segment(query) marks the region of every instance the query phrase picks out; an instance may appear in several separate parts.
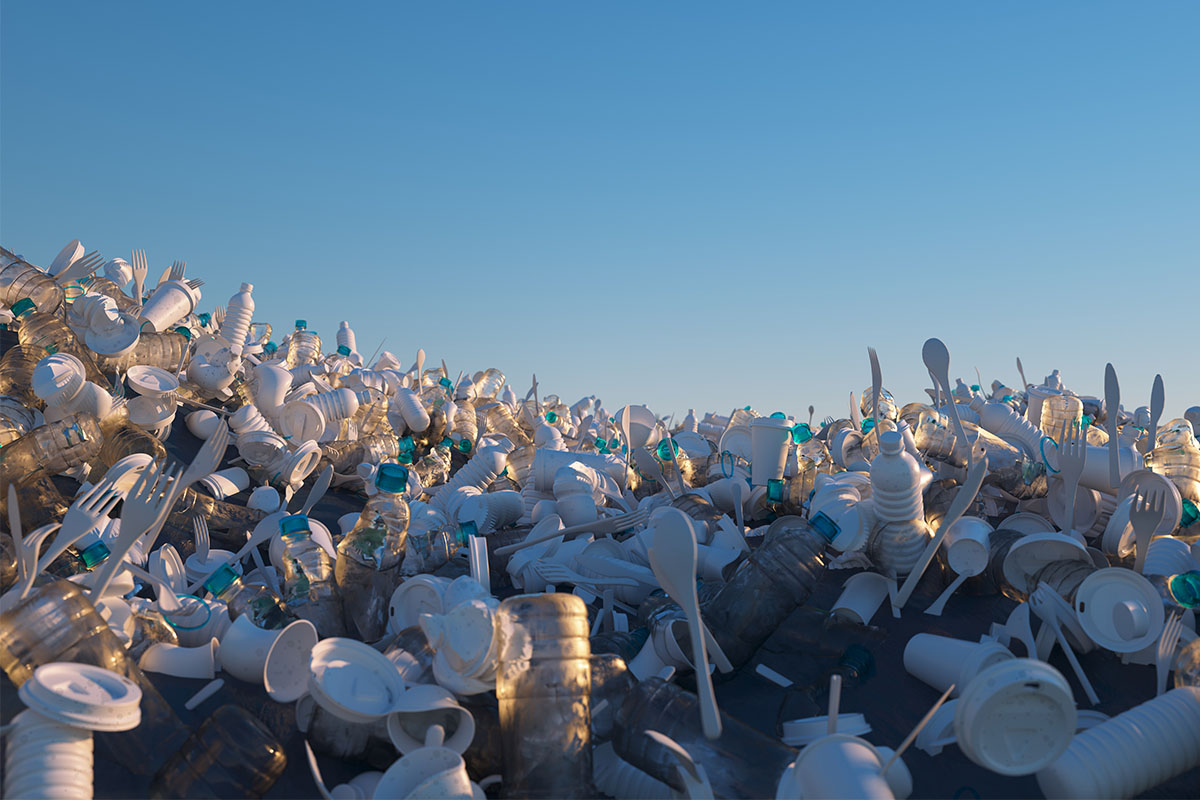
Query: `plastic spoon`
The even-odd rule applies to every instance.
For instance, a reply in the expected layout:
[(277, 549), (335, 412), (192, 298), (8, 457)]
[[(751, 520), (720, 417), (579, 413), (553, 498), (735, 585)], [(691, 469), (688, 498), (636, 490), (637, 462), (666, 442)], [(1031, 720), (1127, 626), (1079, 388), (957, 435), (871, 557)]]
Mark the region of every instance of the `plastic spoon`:
[(669, 596), (677, 602), (687, 616), (699, 691), (702, 726), (706, 737), (711, 740), (719, 738), (722, 731), (722, 723), (714, 694), (703, 633), (696, 585), (697, 547), (695, 537), (687, 515), (677, 509), (666, 509), (655, 521), (654, 537), (648, 553), (652, 569)]
[(960, 442), (967, 446), (968, 460), (967, 469), (971, 469), (974, 457), (973, 450), (966, 435), (953, 398), (949, 381), (949, 354), (947, 348), (939, 339), (931, 338), (926, 341), (922, 350), (922, 357), (925, 365), (934, 376), (940, 385), (942, 396), (946, 398), (946, 403)]
[(872, 378), (872, 416), (875, 426), (879, 426), (878, 410), (879, 398), (882, 388), (881, 372), (876, 350), (872, 347), (868, 347), (868, 352), (870, 361)]
[(1021, 360), (1018, 356), (1016, 362), (1017, 368), (1021, 378), (1021, 384), (1022, 382), (1021, 391), (1023, 392), (1027, 389), (1028, 385), (1023, 368)]
[(656, 459), (647, 451), (642, 448), (638, 448), (634, 451), (634, 459), (641, 472), (654, 480), (667, 491), (672, 498), (676, 497), (676, 491), (667, 481)]
[(959, 574), (947, 587), (939, 597), (926, 609), (924, 613), (935, 616), (941, 615), (948, 600), (961, 585), (969, 578), (974, 576), (963, 574)]
[(1110, 484), (1113, 489), (1119, 488), (1120, 480), (1118, 422), (1120, 395), (1119, 383), (1112, 363), (1107, 363), (1105, 370), (1105, 383), (1106, 427), (1109, 437)]
[(1141, 452), (1146, 453), (1155, 447), (1158, 423), (1163, 411), (1165, 399), (1163, 382), (1161, 374), (1156, 374), (1152, 389), (1150, 414), (1151, 414), (1144, 447)]
[(321, 500), (330, 486), (334, 471), (332, 465), (327, 465), (321, 472), (307, 496), (306, 501), (299, 513), (301, 515), (307, 516), (316, 503)]

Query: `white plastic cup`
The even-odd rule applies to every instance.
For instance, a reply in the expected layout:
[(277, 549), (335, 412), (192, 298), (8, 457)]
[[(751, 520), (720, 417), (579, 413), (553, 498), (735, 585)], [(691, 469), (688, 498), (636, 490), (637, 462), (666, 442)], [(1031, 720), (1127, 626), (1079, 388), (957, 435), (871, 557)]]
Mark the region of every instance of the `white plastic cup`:
[(1170, 576), (1196, 569), (1195, 563), (1192, 556), (1192, 550), (1188, 543), (1184, 541), (1171, 536), (1160, 536), (1152, 540), (1148, 548), (1144, 566), (1142, 573), (1146, 575), (1159, 575)]
[(868, 624), (888, 594), (889, 582), (884, 576), (874, 572), (864, 571), (851, 576), (843, 583), (843, 590), (834, 605), (831, 613), (862, 625)]
[(285, 397), (292, 386), (292, 375), (290, 371), (277, 364), (263, 364), (255, 369), (254, 401), (258, 408), (270, 411), (276, 411), (283, 405)]
[(263, 680), (264, 669), (268, 654), (282, 631), (257, 628), (247, 614), (241, 614), (222, 637), (222, 651), (221, 664), (224, 670), (235, 678), (246, 682), (260, 684)]
[(948, 564), (957, 575), (974, 576), (981, 574), (987, 568), (989, 551), (989, 538), (994, 528), (980, 517), (961, 517), (947, 531), (944, 541), (945, 552)]
[(240, 467), (234, 467), (215, 472), (198, 482), (216, 499), (221, 500), (235, 495), (249, 488), (250, 482), (248, 473)]
[(951, 697), (958, 697), (973, 678), (980, 672), (996, 663), (1015, 658), (1009, 650), (997, 642), (972, 642), (931, 634), (920, 633), (913, 636), (906, 645), (903, 657), (904, 666), (907, 672), (939, 691), (945, 691), (952, 684), (956, 685)]
[[(1080, 486), (1103, 492), (1113, 491), (1110, 485), (1110, 459), (1108, 446), (1087, 445), (1086, 450), (1086, 460), (1080, 479)], [(1119, 477), (1123, 478), (1130, 473), (1144, 468), (1143, 456), (1133, 447), (1118, 446)], [(1047, 455), (1053, 459), (1057, 457), (1050, 454), (1054, 448), (1047, 446)], [(1058, 434), (1050, 434), (1056, 439)], [(1054, 466), (1058, 466), (1056, 461)]]
[(795, 762), (794, 775), (801, 797), (835, 800), (894, 800), (895, 795), (882, 774), (883, 760), (874, 746), (861, 738), (839, 734), (834, 734), (820, 739), (804, 748)]
[(770, 480), (782, 479), (786, 463), (787, 453), (791, 438), (791, 427), (788, 420), (776, 417), (756, 417), (749, 424), (751, 436), (751, 477), (753, 486), (766, 486)]
[(469, 711), (458, 704), (453, 694), (440, 686), (430, 685), (411, 686), (401, 695), (396, 710), (386, 719), (389, 738), (400, 753), (406, 754), (425, 746), (432, 725), (442, 725), (444, 739), (442, 746), (461, 754), (471, 745), (476, 727), (473, 717)]
[(185, 647), (159, 642), (154, 643), (144, 652), (139, 660), (139, 667), (144, 671), (155, 672), (182, 678), (207, 679), (211, 680), (215, 675), (218, 663), (219, 641), (212, 638), (208, 644), (195, 647)]
[(302, 619), (293, 622), (278, 632), (267, 653), (262, 672), (262, 682), (270, 697), (277, 702), (285, 703), (297, 700), (307, 691), (311, 652), (319, 639), (315, 626), (307, 620)]
[(168, 281), (158, 288), (143, 307), (139, 319), (143, 324), (143, 329), (153, 332), (165, 331), (194, 311), (201, 295), (198, 289), (193, 289), (183, 281)]
[(422, 747), (407, 754), (392, 764), (380, 780), (375, 790), (375, 798), (446, 798), (456, 800), (471, 800), (474, 795), (463, 758), (457, 752), (445, 747)]
[(1200, 687), (1183, 687), (1166, 693), (1076, 735), (1064, 752), (1052, 763), (1037, 773), (1038, 785), (1046, 798), (1123, 798), (1134, 797), (1155, 786), (1200, 765)]

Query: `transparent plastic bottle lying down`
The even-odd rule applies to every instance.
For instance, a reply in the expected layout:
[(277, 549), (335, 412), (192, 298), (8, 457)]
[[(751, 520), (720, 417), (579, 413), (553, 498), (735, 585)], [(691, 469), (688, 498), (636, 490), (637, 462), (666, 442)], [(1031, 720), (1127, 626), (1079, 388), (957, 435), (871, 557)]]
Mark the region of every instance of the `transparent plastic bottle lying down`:
[(265, 726), (246, 711), (233, 705), (225, 705), (217, 709), (186, 741), (180, 749), (157, 773), (149, 793), (152, 798), (228, 798), (237, 797), (258, 798), (267, 792), (282, 774), (287, 764), (284, 748)]
[(277, 595), (264, 585), (248, 582), (227, 564), (222, 566), (204, 582), (204, 588), (214, 597), (226, 603), (232, 620), (244, 614), (248, 615), (256, 627), (271, 630), (284, 628), (296, 618)]
[(409, 507), (401, 495), (407, 487), (408, 469), (398, 464), (387, 463), (380, 466), (375, 481), (377, 493), (368, 500), (355, 526), (338, 544), (335, 572), (338, 588), (341, 594), (347, 629), (364, 641), (377, 641), (386, 632), (389, 605), (392, 595), (401, 582), (400, 568), (403, 561), (409, 520)]
[(30, 298), (40, 308), (47, 312), (55, 312), (64, 301), (64, 289), (49, 275), (21, 259), (7, 249), (0, 247), (0, 304), (11, 307), (21, 298)]
[(43, 350), (48, 353), (66, 353), (74, 356), (83, 364), (87, 379), (106, 389), (110, 388), (110, 384), (97, 365), (91, 350), (80, 344), (77, 338), (65, 321), (55, 314), (40, 312), (35, 302), (27, 297), (16, 302), (12, 307), (12, 312), (18, 324), (18, 336), (21, 344)]
[(175, 331), (153, 332), (146, 330), (141, 333), (137, 343), (131, 351), (123, 355), (111, 357), (102, 356), (97, 359), (98, 364), (103, 371), (126, 373), (131, 366), (137, 365), (158, 367), (173, 373), (180, 365), (187, 366), (190, 340), (188, 335)]
[(345, 636), (341, 598), (335, 578), (334, 559), (313, 539), (307, 516), (298, 514), (285, 517), (279, 523), (284, 546), (282, 558), (285, 601), (289, 609), (299, 617), (312, 622), (321, 638)]

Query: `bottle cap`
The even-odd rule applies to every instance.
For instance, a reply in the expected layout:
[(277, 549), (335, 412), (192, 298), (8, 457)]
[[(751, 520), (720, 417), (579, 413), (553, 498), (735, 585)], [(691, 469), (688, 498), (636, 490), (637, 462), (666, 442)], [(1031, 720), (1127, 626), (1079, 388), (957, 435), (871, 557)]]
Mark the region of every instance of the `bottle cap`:
[(892, 455), (899, 454), (904, 448), (904, 441), (902, 435), (898, 432), (893, 430), (885, 432), (879, 436), (879, 448), (882, 453)]
[(28, 707), (45, 716), (73, 727), (99, 731), (124, 731), (137, 727), (141, 720), (140, 705), (142, 693), (137, 684), (114, 672), (92, 665), (62, 662), (54, 662), (38, 667), (31, 678), (20, 687), (19, 696)]
[(69, 354), (61, 353), (48, 356), (37, 363), (33, 371), (31, 383), (35, 394), (50, 406), (68, 403), (78, 395), (85, 379), (83, 364), (75, 357)]
[(284, 538), (288, 538), (305, 534), (311, 535), (311, 528), (309, 519), (306, 515), (298, 514), (283, 517), (279, 522), (280, 533)]
[(380, 465), (375, 482), (376, 487), (382, 491), (393, 493), (403, 493), (407, 488), (409, 472), (407, 468), (397, 463), (385, 463)]
[(302, 319), (296, 319), (295, 322), (295, 328), (299, 330), (305, 330), (307, 327), (307, 321)]
[(341, 356), (348, 356), (351, 354), (351, 350), (348, 346), (344, 345), (338, 345), (336, 352)]
[(14, 317), (19, 319), (26, 313), (37, 311), (36, 303), (30, 298), (22, 298), (11, 306), (11, 311)]
[(1188, 572), (1175, 575), (1168, 580), (1168, 588), (1174, 600), (1181, 605), (1190, 609), (1200, 607), (1200, 571), (1194, 570)]
[(213, 597), (217, 597), (230, 587), (240, 576), (228, 563), (224, 564), (204, 582), (203, 586)]

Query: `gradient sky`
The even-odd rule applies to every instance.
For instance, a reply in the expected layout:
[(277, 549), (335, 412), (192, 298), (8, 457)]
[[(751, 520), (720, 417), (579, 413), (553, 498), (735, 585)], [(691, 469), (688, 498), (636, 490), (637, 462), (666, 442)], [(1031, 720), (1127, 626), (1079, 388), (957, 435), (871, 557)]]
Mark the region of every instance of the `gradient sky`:
[(1154, 373), (1165, 377), (1167, 419), (1200, 402), (1196, 291), (1200, 281), (1200, 2), (826, 3), (74, 3), (4, 0), (0, 8), (0, 242), (43, 266), (73, 237), (113, 258), (145, 247), (153, 277), (175, 258), (188, 260), (188, 276), (205, 278), (203, 309), (224, 303), (243, 280), (256, 284), (257, 318), (284, 332), (301, 316), (331, 344), (338, 320), (349, 319), (367, 356), (381, 340), (408, 366), (419, 346), (453, 372), (498, 366), (524, 394), (531, 373), (568, 402), (594, 392), (610, 408), (643, 401), (662, 414), (753, 406), (760, 411), (845, 416), (848, 393), (870, 386), (867, 346), (879, 351), (885, 384), (903, 402), (925, 397), (921, 343), (935, 335), (950, 347), (952, 375), (1017, 384), (1016, 355), (1034, 383), (1055, 367), (1078, 393), (1101, 395), (1106, 360), (1118, 369), (1126, 408), (1147, 403)]

